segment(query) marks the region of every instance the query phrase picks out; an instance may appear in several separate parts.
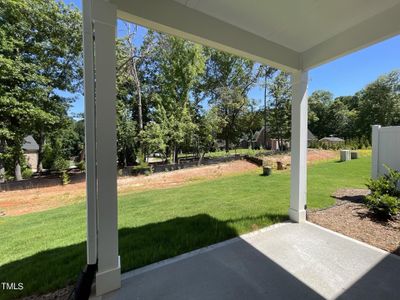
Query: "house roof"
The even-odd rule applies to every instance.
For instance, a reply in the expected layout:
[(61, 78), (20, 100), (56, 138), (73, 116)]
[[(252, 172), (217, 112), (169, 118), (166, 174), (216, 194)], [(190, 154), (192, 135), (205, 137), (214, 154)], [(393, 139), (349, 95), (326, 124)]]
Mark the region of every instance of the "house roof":
[(343, 142), (346, 140), (336, 137), (325, 137), (323, 138), (322, 138), (318, 141), (327, 142)]
[(22, 145), (23, 150), (30, 151), (39, 151), (39, 147), (36, 141), (35, 140), (32, 135), (29, 135), (25, 137), (24, 140), (23, 147)]
[(245, 0), (109, 0), (116, 6), (119, 18), (160, 31), (179, 36), (202, 44), (238, 55), (288, 71), (299, 70), (307, 70), (400, 33), (400, 24), (398, 20), (400, 13), (400, 0), (337, 0), (333, 1), (313, 0)]

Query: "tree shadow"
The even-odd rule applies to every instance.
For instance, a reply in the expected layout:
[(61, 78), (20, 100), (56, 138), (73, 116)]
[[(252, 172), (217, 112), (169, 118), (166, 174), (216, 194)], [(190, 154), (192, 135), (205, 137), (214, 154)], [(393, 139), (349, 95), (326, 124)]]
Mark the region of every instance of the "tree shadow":
[[(206, 214), (184, 217), (179, 217), (161, 222), (149, 224), (138, 227), (119, 229), (119, 251), (121, 259), (122, 273), (130, 270), (206, 246), (238, 236), (238, 232), (230, 223), (239, 222), (246, 224), (258, 223), (263, 220), (268, 220), (268, 223), (275, 223), (287, 220), (287, 215), (279, 214), (268, 214), (251, 217), (221, 221)], [(59, 289), (75, 283), (80, 271), (86, 263), (86, 242), (44, 251), (23, 259), (11, 262), (0, 266), (0, 282), (13, 282), (18, 283), (23, 282), (24, 290), (1, 290), (0, 299), (12, 299), (34, 294), (41, 294)]]

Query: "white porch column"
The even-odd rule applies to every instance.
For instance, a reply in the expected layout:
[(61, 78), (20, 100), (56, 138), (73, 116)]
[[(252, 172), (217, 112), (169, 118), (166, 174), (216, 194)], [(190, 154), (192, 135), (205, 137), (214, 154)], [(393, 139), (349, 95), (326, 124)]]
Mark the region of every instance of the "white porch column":
[(289, 215), (290, 219), (296, 222), (304, 222), (306, 218), (307, 181), (307, 153), (308, 113), (308, 101), (307, 96), (308, 76), (308, 72), (299, 71), (292, 74), (292, 105), (291, 128), (291, 185), (290, 204)]
[(83, 7), (84, 13), (85, 103), (86, 143), (88, 228), (88, 263), (92, 264), (96, 262), (98, 267), (95, 280), (96, 284), (96, 295), (101, 295), (120, 287), (121, 283), (120, 264), (118, 253), (118, 228), (117, 219), (118, 215), (117, 194), (117, 161), (116, 138), (116, 73), (115, 41), (116, 23), (116, 7), (105, 0), (84, 0)]

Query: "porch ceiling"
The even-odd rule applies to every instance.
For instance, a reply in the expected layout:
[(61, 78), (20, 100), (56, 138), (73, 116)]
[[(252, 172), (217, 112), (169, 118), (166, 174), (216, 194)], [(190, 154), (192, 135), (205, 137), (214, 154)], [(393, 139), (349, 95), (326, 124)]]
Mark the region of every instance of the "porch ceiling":
[(289, 71), (298, 70), (306, 70), (400, 33), (400, 0), (337, 0), (333, 1), (319, 0), (248, 0), (244, 1), (240, 0), (109, 0), (118, 8), (118, 17), (160, 31), (180, 36), (199, 43), (239, 55)]

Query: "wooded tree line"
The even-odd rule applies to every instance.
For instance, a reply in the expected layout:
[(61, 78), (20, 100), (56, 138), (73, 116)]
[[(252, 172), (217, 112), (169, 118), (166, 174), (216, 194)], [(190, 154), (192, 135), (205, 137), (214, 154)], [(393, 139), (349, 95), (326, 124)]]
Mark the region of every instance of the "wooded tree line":
[[(232, 149), (238, 146), (240, 140), (252, 140), (254, 133), (266, 124), (270, 129), (270, 136), (279, 140), (281, 144), (290, 137), (290, 125), (291, 93), (289, 75), (270, 67), (257, 64), (249, 60), (174, 37), (149, 30), (141, 38), (137, 26), (125, 24), (125, 36), (117, 38), (117, 127), (118, 163), (122, 166), (142, 163), (149, 154), (157, 153), (165, 159), (175, 162), (180, 152), (189, 153), (202, 157), (208, 152), (218, 148)], [(67, 96), (66, 92), (82, 92), (82, 59), (81, 16), (79, 10), (55, 1), (0, 0), (0, 177), (4, 177), (4, 172), (18, 180), (25, 166), (22, 148), (23, 138), (31, 133), (39, 145), (38, 170), (54, 168), (72, 156), (82, 155), (84, 141), (83, 120), (69, 115), (68, 110), (75, 99)], [(393, 72), (381, 77), (353, 96), (333, 98), (332, 94), (326, 91), (316, 91), (309, 98), (309, 128), (319, 138), (331, 135), (347, 138), (370, 136), (370, 124), (395, 125), (400, 123), (399, 72)], [(264, 90), (264, 98), (261, 103), (249, 97), (249, 91), (256, 86)]]

